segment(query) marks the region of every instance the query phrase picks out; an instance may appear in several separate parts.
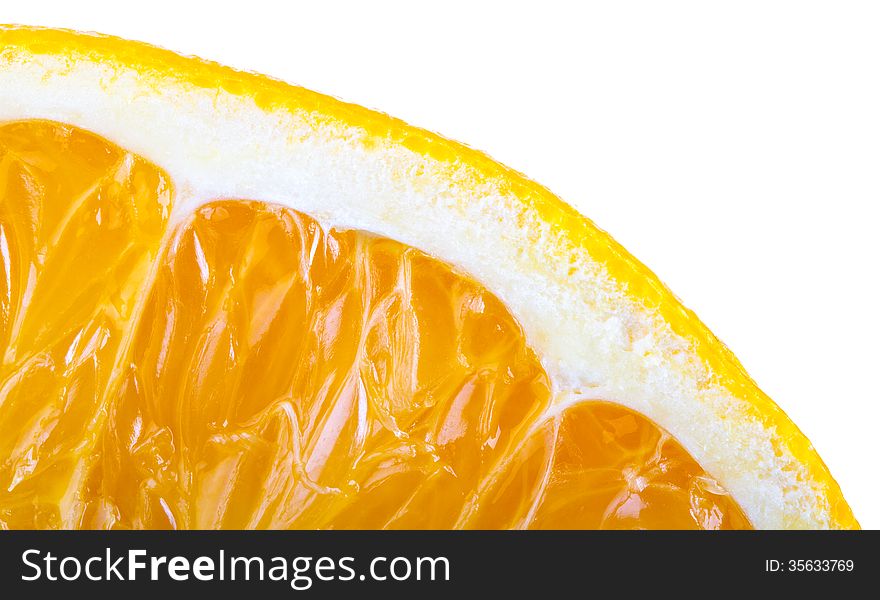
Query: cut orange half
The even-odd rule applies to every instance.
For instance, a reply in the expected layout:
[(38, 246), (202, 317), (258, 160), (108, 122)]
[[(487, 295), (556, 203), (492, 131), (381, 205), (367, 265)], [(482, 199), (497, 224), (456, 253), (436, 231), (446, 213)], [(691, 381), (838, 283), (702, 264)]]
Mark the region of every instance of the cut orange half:
[(755, 385), (728, 350), (650, 272), (602, 231), (545, 189), (476, 151), (372, 111), (274, 80), (115, 38), (44, 29), (4, 27), (0, 40), (0, 527), (18, 528), (850, 528), (858, 525), (826, 467), (801, 432)]

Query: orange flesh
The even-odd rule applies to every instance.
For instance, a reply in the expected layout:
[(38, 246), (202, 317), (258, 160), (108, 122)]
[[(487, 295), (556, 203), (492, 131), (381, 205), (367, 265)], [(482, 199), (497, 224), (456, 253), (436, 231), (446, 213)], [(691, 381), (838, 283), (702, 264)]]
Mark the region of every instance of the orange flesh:
[(734, 500), (662, 429), (626, 407), (585, 398), (561, 410), (554, 406), (549, 379), (505, 306), (477, 282), (415, 249), (362, 232), (326, 230), (308, 216), (265, 203), (216, 201), (171, 224), (172, 186), (167, 176), (151, 164), (89, 133), (64, 125), (30, 120), (0, 127), (0, 527), (169, 528), (750, 528), (749, 522)]

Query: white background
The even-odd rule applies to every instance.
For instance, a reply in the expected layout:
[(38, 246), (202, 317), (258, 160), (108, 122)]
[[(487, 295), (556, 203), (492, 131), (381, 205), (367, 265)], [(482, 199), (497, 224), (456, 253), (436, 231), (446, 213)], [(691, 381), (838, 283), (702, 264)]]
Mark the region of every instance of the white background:
[(549, 187), (611, 233), (658, 274), (730, 346), (764, 390), (777, 401), (811, 439), (841, 485), (863, 528), (879, 528), (880, 356), (878, 202), (880, 198), (880, 3), (795, 1), (529, 3), (498, 2), (258, 2), (40, 2), (3, 3), (0, 21), (102, 31), (268, 74), (383, 111), (477, 147)]

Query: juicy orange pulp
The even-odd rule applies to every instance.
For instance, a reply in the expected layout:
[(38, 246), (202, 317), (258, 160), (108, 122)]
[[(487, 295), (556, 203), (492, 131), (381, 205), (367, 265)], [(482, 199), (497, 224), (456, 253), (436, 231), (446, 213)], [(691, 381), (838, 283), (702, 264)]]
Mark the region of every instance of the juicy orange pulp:
[(516, 322), (500, 301), (472, 279), (415, 249), (362, 232), (326, 230), (305, 214), (263, 203), (224, 200), (203, 206), (177, 223), (170, 222), (173, 193), (168, 177), (149, 163), (88, 132), (57, 123), (26, 121), (0, 126), (0, 493), (0, 527), (269, 528), (749, 528), (748, 521), (733, 499), (665, 432), (639, 414), (617, 405), (585, 398), (562, 409), (555, 406), (550, 382)]

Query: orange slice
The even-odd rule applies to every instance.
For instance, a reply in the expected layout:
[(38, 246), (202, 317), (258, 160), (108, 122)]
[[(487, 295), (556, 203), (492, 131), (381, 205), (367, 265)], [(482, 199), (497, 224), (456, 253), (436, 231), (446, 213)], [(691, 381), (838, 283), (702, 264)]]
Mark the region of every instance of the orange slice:
[(646, 269), (603, 232), (543, 188), (475, 151), (380, 114), (272, 80), (116, 38), (7, 26), (0, 36), (0, 526), (51, 528), (845, 528), (858, 526), (830, 473), (795, 424), (755, 386), (725, 347)]

